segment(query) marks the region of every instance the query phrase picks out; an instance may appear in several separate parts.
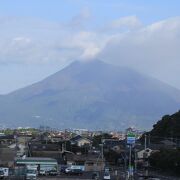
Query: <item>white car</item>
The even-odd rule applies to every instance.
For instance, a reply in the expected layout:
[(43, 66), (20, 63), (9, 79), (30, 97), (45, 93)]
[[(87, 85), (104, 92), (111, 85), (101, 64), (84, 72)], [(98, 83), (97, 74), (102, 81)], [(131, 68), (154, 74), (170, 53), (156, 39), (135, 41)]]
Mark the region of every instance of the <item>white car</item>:
[(69, 167), (65, 169), (65, 173), (69, 173), (71, 170), (71, 168)]
[(46, 170), (42, 170), (42, 168), (39, 172), (39, 175), (44, 176), (48, 175), (47, 174)]
[(110, 174), (109, 172), (105, 172), (103, 178), (103, 180), (110, 180), (111, 179)]
[(3, 179), (4, 177), (4, 173), (1, 169), (0, 171), (0, 179)]
[(33, 169), (27, 169), (26, 176), (26, 180), (36, 180), (37, 178), (37, 171)]
[(9, 168), (0, 167), (0, 178), (7, 177), (8, 177), (9, 173)]

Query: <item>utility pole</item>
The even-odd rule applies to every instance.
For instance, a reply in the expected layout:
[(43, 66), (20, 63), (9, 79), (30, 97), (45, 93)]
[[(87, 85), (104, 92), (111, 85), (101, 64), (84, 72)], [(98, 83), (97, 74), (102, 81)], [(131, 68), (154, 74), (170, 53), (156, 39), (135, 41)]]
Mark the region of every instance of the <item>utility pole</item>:
[(144, 146), (145, 151), (147, 148), (147, 135), (145, 133), (145, 137), (144, 141), (145, 139)]
[(64, 148), (65, 152), (66, 150), (66, 139), (64, 145), (65, 145)]
[(145, 150), (144, 148), (144, 153), (145, 167), (145, 176), (148, 177), (148, 168), (149, 164), (148, 159), (148, 153), (146, 152), (147, 146), (147, 136), (145, 133), (145, 139), (144, 146)]
[(151, 136), (149, 132), (148, 137), (148, 145), (150, 148), (151, 139), (150, 141)]
[(104, 158), (104, 153), (103, 146), (104, 140), (105, 139), (101, 138), (101, 145), (100, 143), (101, 147), (101, 157), (103, 161)]
[(134, 150), (135, 160), (134, 164), (135, 174), (137, 171), (137, 153), (135, 148)]
[(131, 180), (132, 174), (132, 169), (131, 160), (132, 156), (131, 158), (132, 154), (132, 147), (130, 143), (129, 148), (129, 175)]
[(127, 166), (127, 162), (126, 151), (125, 151), (124, 164), (125, 168), (124, 166), (125, 172), (125, 180), (127, 177), (126, 171), (128, 169), (126, 168)]
[(101, 148), (102, 160), (104, 159), (104, 153), (103, 148), (103, 144), (102, 142)]

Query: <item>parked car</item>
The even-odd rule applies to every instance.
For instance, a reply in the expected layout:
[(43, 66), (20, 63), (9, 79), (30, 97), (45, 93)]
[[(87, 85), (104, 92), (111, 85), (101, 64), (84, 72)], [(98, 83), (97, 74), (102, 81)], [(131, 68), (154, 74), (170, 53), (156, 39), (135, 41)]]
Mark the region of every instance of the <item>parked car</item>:
[(61, 174), (62, 173), (66, 173), (66, 168), (67, 170), (68, 166), (61, 166), (60, 169)]
[(83, 173), (84, 172), (80, 169), (78, 169), (66, 168), (65, 173), (68, 175), (82, 175)]
[(39, 175), (44, 176), (48, 175), (47, 174), (47, 171), (45, 170), (40, 170), (39, 173)]
[(48, 171), (48, 174), (51, 176), (57, 176), (58, 175), (58, 171), (56, 170), (52, 170)]
[(110, 174), (109, 172), (105, 172), (103, 178), (103, 180), (110, 180), (111, 179)]
[(9, 168), (0, 167), (0, 179), (4, 179), (2, 178), (7, 177), (9, 176)]
[(1, 169), (0, 171), (0, 179), (3, 179), (4, 177), (4, 173)]
[(37, 178), (37, 170), (33, 169), (27, 169), (26, 174), (26, 180), (36, 180)]
[(92, 179), (99, 180), (100, 177), (99, 172), (93, 172), (92, 177)]

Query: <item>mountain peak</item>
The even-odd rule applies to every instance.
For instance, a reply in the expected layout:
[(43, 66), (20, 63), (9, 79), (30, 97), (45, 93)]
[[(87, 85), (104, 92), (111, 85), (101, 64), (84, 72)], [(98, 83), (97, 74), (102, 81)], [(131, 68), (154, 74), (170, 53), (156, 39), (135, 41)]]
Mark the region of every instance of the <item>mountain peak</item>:
[[(149, 127), (162, 115), (176, 111), (179, 107), (179, 103), (174, 96), (175, 89), (159, 81), (136, 72), (130, 69), (109, 64), (99, 60), (92, 60), (90, 61), (74, 61), (68, 66), (51, 76), (37, 83), (3, 97), (3, 100), (0, 100), (0, 115), (7, 124), (31, 126), (38, 126), (43, 123), (43, 119), (52, 119), (47, 123), (51, 126), (58, 126), (61, 128), (87, 128), (96, 129), (101, 126), (104, 129), (121, 129), (131, 125), (136, 125), (140, 127)], [(37, 116), (43, 117), (38, 119), (39, 120), (33, 118)], [(180, 92), (176, 91), (179, 96)]]
[(95, 66), (94, 65), (102, 66), (100, 65), (104, 65), (107, 64), (103, 61), (98, 59), (94, 59), (92, 60), (76, 60), (72, 62), (69, 66), (84, 66), (89, 65), (87, 66), (91, 65)]

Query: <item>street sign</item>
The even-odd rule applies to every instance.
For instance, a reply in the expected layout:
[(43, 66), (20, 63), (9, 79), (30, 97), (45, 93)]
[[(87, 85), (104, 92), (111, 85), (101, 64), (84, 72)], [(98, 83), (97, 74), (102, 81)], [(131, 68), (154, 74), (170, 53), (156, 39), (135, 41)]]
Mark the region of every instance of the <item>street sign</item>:
[(127, 136), (127, 144), (131, 144), (129, 145), (135, 144), (135, 140), (136, 140), (135, 134), (131, 133), (128, 133)]
[(133, 176), (134, 172), (134, 170), (133, 166), (129, 166), (129, 170), (128, 168), (129, 174), (131, 176)]

